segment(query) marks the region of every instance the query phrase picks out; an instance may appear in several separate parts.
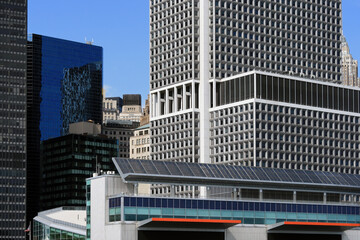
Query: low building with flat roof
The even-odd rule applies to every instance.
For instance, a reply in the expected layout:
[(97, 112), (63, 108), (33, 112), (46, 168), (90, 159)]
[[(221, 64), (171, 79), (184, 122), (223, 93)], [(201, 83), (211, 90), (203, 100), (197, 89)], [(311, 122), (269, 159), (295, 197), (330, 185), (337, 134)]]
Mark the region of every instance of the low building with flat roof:
[(61, 207), (41, 212), (33, 219), (32, 234), (32, 240), (51, 240), (55, 239), (64, 240), (85, 240), (86, 234), (86, 212), (85, 207)]
[[(360, 233), (360, 176), (353, 174), (323, 172), (307, 170), (278, 169), (218, 164), (202, 164), (196, 163), (113, 158), (119, 175), (103, 175), (87, 179), (89, 208), (87, 214), (91, 220), (88, 229), (87, 239), (116, 239), (137, 240), (166, 239), (170, 237), (176, 239), (190, 239), (245, 240), (301, 239), (316, 240), (322, 239), (351, 240), (359, 239)], [(155, 196), (147, 195), (140, 191), (142, 184), (170, 184), (170, 196)], [(175, 195), (176, 189), (182, 185), (190, 185), (200, 189), (205, 188), (207, 193), (201, 197), (193, 197), (181, 198)]]

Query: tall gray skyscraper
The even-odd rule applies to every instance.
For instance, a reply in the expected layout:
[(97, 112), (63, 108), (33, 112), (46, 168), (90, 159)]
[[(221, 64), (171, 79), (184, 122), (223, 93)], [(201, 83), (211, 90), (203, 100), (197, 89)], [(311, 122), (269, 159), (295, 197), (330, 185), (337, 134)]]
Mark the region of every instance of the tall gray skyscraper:
[(0, 179), (1, 183), (0, 200), (0, 239), (25, 239), (24, 229), (27, 227), (25, 221), (26, 166), (26, 60), (27, 28), (27, 0), (0, 0), (0, 103)]
[(152, 160), (168, 159), (195, 162), (209, 161), (210, 133), (210, 109), (218, 106), (217, 100), (220, 94), (220, 82), (226, 78), (253, 70), (282, 74), (335, 83), (339, 83), (341, 75), (341, 40), (342, 24), (340, 0), (315, 1), (295, 0), (241, 0), (237, 1), (223, 0), (188, 0), (184, 1), (150, 0), (150, 77), (151, 99)]
[[(150, 68), (151, 120), (151, 159), (207, 163), (223, 163), (249, 166), (341, 172), (358, 174), (360, 170), (356, 157), (360, 155), (356, 148), (358, 136), (346, 129), (356, 130), (359, 126), (359, 97), (357, 89), (337, 86), (341, 79), (341, 40), (342, 24), (340, 0), (315, 1), (295, 0), (241, 0), (237, 1), (223, 0), (192, 0), (184, 1), (152, 0), (150, 4)], [(198, 194), (192, 188), (176, 189), (181, 194)], [(166, 187), (155, 193), (167, 194), (170, 190)], [(341, 123), (335, 121), (351, 121), (350, 125)]]

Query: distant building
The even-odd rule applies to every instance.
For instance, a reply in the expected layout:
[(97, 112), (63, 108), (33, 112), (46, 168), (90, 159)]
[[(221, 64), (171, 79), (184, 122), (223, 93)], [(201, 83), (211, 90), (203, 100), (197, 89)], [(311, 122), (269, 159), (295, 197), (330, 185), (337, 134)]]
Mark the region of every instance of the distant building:
[(101, 133), (101, 126), (100, 124), (96, 124), (90, 121), (86, 122), (83, 122), (73, 123), (69, 125), (69, 133), (72, 134), (81, 134), (96, 135), (100, 135)]
[(85, 240), (86, 234), (86, 212), (85, 207), (60, 207), (57, 208), (41, 212), (33, 219), (33, 224), (31, 232), (33, 240), (41, 240), (50, 239), (48, 240), (58, 239), (81, 240)]
[(130, 157), (130, 137), (134, 135), (134, 128), (135, 130), (139, 126), (139, 122), (126, 121), (118, 120), (105, 120), (102, 127), (102, 133), (110, 138), (115, 139), (118, 141), (119, 155), (118, 154), (119, 157), (128, 158)]
[(150, 159), (150, 124), (146, 124), (134, 130), (134, 134), (135, 135), (130, 138), (130, 158), (139, 159)]
[(90, 176), (99, 169), (106, 171), (115, 171), (111, 158), (118, 155), (118, 147), (117, 140), (104, 136), (70, 134), (68, 135), (59, 137), (43, 141), (41, 155), (41, 180), (42, 186), (41, 198), (41, 209), (44, 210), (64, 206), (86, 206), (86, 198), (85, 179)]
[(102, 71), (103, 51), (102, 47), (33, 34), (28, 38), (27, 49), (27, 113), (28, 117), (27, 124), (27, 198), (28, 219), (32, 219), (36, 215), (39, 210), (38, 202), (39, 204), (40, 160), (40, 142), (47, 139), (59, 137), (68, 133), (70, 123), (92, 120), (96, 123), (102, 123)]
[(123, 97), (123, 106), (121, 114), (120, 112), (119, 120), (132, 121), (140, 122), (140, 120), (142, 116), (141, 99), (141, 95), (139, 94), (124, 94)]
[(104, 95), (103, 106), (103, 121), (108, 120), (119, 120), (120, 113), (122, 112), (123, 103), (123, 99), (119, 97), (107, 97), (106, 99)]
[(150, 103), (149, 96), (150, 98), (149, 94), (148, 97), (145, 101), (145, 107), (143, 109), (142, 117), (140, 119), (140, 126), (142, 126), (149, 123), (150, 121)]
[(342, 76), (342, 82), (344, 85), (360, 87), (360, 81), (358, 77), (358, 61), (354, 59), (350, 53), (350, 49), (345, 37), (343, 35), (342, 38), (342, 42), (341, 46), (342, 52), (341, 64)]

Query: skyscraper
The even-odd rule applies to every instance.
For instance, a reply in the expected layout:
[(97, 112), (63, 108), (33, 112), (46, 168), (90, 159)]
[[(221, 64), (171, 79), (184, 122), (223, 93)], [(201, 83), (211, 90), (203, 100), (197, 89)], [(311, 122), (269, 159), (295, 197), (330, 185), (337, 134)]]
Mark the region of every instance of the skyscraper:
[(342, 59), (341, 63), (342, 67), (341, 69), (342, 71), (342, 82), (344, 85), (360, 87), (360, 80), (358, 77), (358, 61), (354, 59), (353, 58), (350, 52), (350, 49), (345, 37), (343, 35), (342, 38), (342, 42), (341, 46), (342, 50), (342, 55), (341, 53)]
[(242, 73), (257, 70), (281, 74), (293, 75), (323, 81), (339, 83), (341, 75), (341, 0), (319, 1), (289, 0), (274, 1), (264, 0), (220, 1), (216, 0), (202, 1), (179, 1), (151, 0), (150, 5), (150, 70), (152, 146), (152, 160), (167, 159), (195, 162), (210, 160), (210, 108), (215, 108), (221, 80)]
[(102, 64), (103, 52), (102, 47), (33, 34), (29, 36), (28, 46), (27, 93), (27, 103), (28, 115), (27, 126), (28, 152), (27, 156), (28, 166), (27, 180), (28, 188), (27, 196), (28, 204), (27, 208), (28, 218), (31, 219), (36, 215), (39, 209), (39, 182), (40, 174), (39, 170), (40, 164), (40, 142), (48, 139), (66, 135), (68, 131), (70, 123), (92, 120), (96, 123), (102, 123)]
[(26, 228), (25, 215), (26, 167), (26, 64), (26, 47), (27, 25), (27, 0), (12, 1), (8, 0), (0, 0), (0, 74), (0, 179), (1, 183), (0, 202), (0, 239), (25, 239), (24, 229)]

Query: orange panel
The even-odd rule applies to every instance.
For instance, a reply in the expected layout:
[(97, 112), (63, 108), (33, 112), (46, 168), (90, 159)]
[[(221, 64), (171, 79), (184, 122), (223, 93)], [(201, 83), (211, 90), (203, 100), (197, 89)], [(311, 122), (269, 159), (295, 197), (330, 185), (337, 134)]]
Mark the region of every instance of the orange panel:
[(286, 221), (285, 220), (284, 225), (298, 225), (315, 226), (331, 226), (348, 227), (360, 227), (360, 224), (348, 223), (335, 223), (317, 222), (290, 222)]

